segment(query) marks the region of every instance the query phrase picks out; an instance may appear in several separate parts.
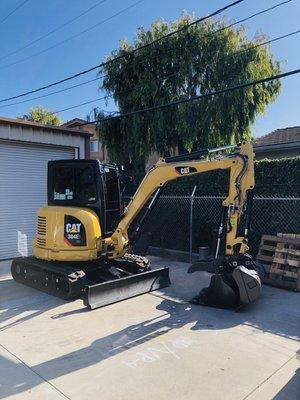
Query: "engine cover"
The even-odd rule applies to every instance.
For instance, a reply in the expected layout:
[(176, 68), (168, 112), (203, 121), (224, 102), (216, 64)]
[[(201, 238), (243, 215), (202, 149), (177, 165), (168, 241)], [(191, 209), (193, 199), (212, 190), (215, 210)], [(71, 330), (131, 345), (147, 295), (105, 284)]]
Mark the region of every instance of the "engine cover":
[(51, 206), (46, 206), (39, 209), (37, 219), (37, 234), (33, 242), (33, 253), (38, 258), (47, 260), (68, 261), (86, 261), (96, 259), (101, 248), (101, 229), (98, 217), (94, 211), (86, 208)]

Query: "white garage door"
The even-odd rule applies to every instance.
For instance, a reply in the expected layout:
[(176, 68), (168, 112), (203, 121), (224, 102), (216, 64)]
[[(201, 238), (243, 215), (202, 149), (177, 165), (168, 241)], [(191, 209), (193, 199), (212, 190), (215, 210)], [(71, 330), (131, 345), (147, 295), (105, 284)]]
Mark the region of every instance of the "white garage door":
[(11, 258), (18, 256), (26, 256), (32, 254), (32, 240), (35, 234), (36, 214), (39, 207), (47, 204), (47, 163), (49, 160), (74, 158), (75, 154), (74, 149), (70, 148), (49, 147), (34, 145), (14, 144), (0, 141), (0, 260)]

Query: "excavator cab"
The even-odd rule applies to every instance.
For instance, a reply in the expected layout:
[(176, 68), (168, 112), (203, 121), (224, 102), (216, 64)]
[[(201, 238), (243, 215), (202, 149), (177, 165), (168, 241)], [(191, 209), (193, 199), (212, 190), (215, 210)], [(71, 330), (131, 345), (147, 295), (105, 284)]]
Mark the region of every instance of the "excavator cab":
[(16, 258), (12, 264), (11, 270), (13, 278), (17, 281), (63, 299), (71, 299), (81, 297), (85, 305), (92, 309), (165, 287), (170, 284), (168, 267), (151, 270), (149, 261), (144, 257), (134, 254), (120, 254), (114, 259), (108, 259), (104, 249), (103, 242), (112, 235), (121, 219), (120, 177), (117, 165), (113, 164), (102, 164), (97, 160), (58, 160), (48, 162), (48, 204), (38, 210), (36, 236), (33, 242), (33, 251), (34, 257)]
[(48, 206), (72, 206), (82, 208), (87, 208), (94, 211), (98, 217), (101, 227), (101, 232), (104, 237), (110, 236), (119, 222), (121, 214), (120, 183), (120, 179), (119, 170), (116, 164), (102, 164), (97, 160), (59, 160), (48, 162)]

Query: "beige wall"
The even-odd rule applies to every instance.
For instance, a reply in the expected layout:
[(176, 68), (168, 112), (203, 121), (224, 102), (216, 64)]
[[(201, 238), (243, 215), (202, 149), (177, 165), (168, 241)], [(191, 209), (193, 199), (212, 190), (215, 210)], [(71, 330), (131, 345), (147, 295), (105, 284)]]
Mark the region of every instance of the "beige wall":
[(86, 131), (90, 132), (94, 136), (90, 137), (90, 142), (95, 141), (99, 142), (98, 143), (98, 150), (99, 151), (95, 152), (90, 151), (90, 158), (93, 159), (99, 159), (101, 162), (106, 163), (109, 161), (107, 151), (107, 149), (99, 139), (94, 125), (89, 124), (87, 125), (80, 125), (80, 129)]
[(33, 128), (29, 126), (25, 126), (9, 124), (0, 124), (0, 139), (27, 142), (31, 143), (31, 142), (43, 144), (54, 145), (58, 145), (66, 147), (72, 147), (78, 149), (78, 158), (85, 158), (85, 138), (79, 135), (74, 135), (67, 133), (63, 133), (56, 130), (51, 131), (47, 129), (44, 130), (40, 128)]

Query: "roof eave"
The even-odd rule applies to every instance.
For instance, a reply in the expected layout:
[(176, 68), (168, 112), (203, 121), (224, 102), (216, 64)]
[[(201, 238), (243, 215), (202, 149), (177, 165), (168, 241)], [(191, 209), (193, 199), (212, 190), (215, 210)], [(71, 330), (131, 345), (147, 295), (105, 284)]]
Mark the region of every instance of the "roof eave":
[(28, 121), (20, 119), (16, 119), (5, 117), (0, 117), (0, 124), (5, 124), (19, 126), (30, 127), (34, 129), (40, 129), (47, 130), (56, 131), (67, 134), (78, 135), (86, 137), (90, 137), (94, 135), (93, 134), (87, 131), (83, 130), (62, 127), (60, 126), (46, 125), (30, 121)]
[(294, 148), (300, 148), (300, 142), (291, 142), (287, 143), (283, 143), (267, 145), (255, 145), (254, 143), (254, 148), (255, 152), (267, 152), (276, 150), (280, 150), (278, 151)]

